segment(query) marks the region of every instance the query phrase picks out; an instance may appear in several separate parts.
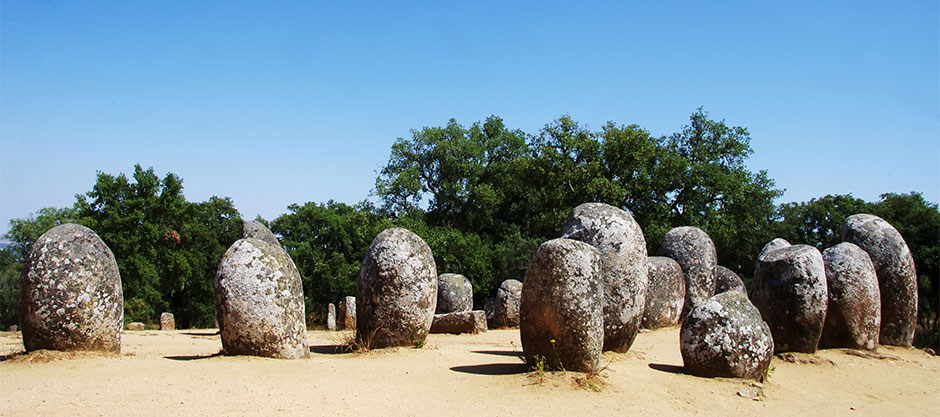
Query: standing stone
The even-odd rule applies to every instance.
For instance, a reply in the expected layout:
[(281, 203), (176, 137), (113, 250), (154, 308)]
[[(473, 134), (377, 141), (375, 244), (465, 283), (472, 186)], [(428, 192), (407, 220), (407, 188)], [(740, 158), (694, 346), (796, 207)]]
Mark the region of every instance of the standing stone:
[(739, 292), (743, 295), (747, 296), (747, 292), (743, 281), (736, 273), (725, 267), (719, 265), (716, 270), (716, 288), (715, 293), (717, 294), (728, 291), (735, 291)]
[(361, 264), (356, 294), (357, 320), (357, 340), (362, 344), (371, 348), (381, 348), (399, 346), (410, 346), (426, 338), (432, 323), (437, 300), (437, 276), (436, 265), (430, 247), (417, 235), (403, 228), (391, 228), (382, 232), (375, 238), (367, 251)]
[(640, 227), (630, 214), (623, 210), (603, 203), (585, 203), (576, 207), (569, 215), (562, 229), (563, 238), (578, 240), (593, 245), (601, 254), (601, 276), (605, 294), (603, 303), (604, 309), (604, 337), (603, 350), (610, 350), (622, 353), (628, 351), (634, 340), (642, 322), (647, 291), (649, 264), (647, 258), (646, 242)]
[(228, 355), (247, 355), (290, 359), (305, 358), (309, 356), (306, 334), (305, 311), (301, 279), (294, 263), (285, 251), (278, 246), (266, 241), (254, 238), (245, 238), (237, 241), (227, 250), (221, 259), (215, 279), (216, 304), (223, 348)]
[(461, 334), (463, 333), (476, 334), (487, 331), (486, 320), (484, 311), (477, 310), (473, 311), (464, 311), (441, 314), (435, 314), (429, 333), (440, 333)]
[(438, 286), (436, 314), (441, 314), (470, 311), (473, 306), (473, 290), (471, 284), (467, 278), (462, 275), (449, 273), (445, 273), (438, 276)]
[(337, 315), (337, 326), (339, 330), (347, 329), (352, 330), (356, 329), (356, 298), (353, 296), (347, 296), (340, 300)]
[(844, 242), (825, 250), (822, 254), (825, 266), (829, 300), (824, 327), (820, 343), (820, 347), (838, 347), (873, 350), (878, 345), (881, 319), (881, 301), (876, 272), (868, 254), (856, 245)]
[(881, 326), (879, 342), (886, 345), (911, 346), (917, 322), (918, 296), (917, 277), (913, 258), (909, 248), (900, 233), (887, 222), (876, 216), (868, 214), (857, 214), (847, 218), (844, 224), (842, 234), (843, 240), (855, 244), (868, 253), (876, 271), (880, 289), (881, 305)]
[(540, 246), (530, 263), (525, 277), (520, 314), (520, 335), (526, 362), (533, 366), (542, 358), (547, 368), (588, 372), (596, 370), (599, 363), (604, 337), (603, 308), (603, 281), (600, 275), (600, 253), (592, 246), (582, 242), (566, 239), (555, 239), (544, 243)]
[(243, 224), (243, 229), (242, 238), (254, 238), (262, 240), (280, 247), (280, 243), (274, 234), (270, 230), (270, 229), (263, 224), (257, 221), (245, 221)]
[(791, 246), (789, 242), (784, 239), (780, 238), (775, 238), (766, 244), (758, 254), (758, 260), (766, 254), (777, 249), (779, 249)]
[(671, 258), (665, 257), (654, 256), (648, 257), (649, 267), (649, 281), (643, 317), (642, 328), (653, 329), (671, 326), (678, 324), (685, 299), (685, 279), (681, 268), (677, 262)]
[(828, 298), (824, 262), (821, 254), (816, 248), (806, 245), (794, 245), (768, 252), (758, 260), (755, 272), (755, 292), (752, 298), (754, 303), (771, 329), (777, 353), (791, 351), (810, 353), (816, 352), (825, 320)]
[(681, 267), (684, 273), (686, 288), (686, 297), (681, 317), (685, 317), (691, 309), (705, 301), (715, 293), (716, 281), (717, 255), (714, 243), (706, 233), (697, 227), (686, 226), (674, 228), (665, 235), (660, 249), (659, 254), (674, 259)]
[(774, 350), (774, 340), (767, 324), (762, 320), (760, 312), (739, 291), (728, 291), (716, 295), (692, 310), (684, 322), (680, 332), (680, 349), (685, 367), (694, 375), (709, 377), (729, 377), (762, 380), (767, 373)]
[(519, 326), (519, 315), (523, 283), (517, 280), (509, 279), (502, 282), (497, 292), (497, 297), (487, 298), (484, 307), (488, 328), (492, 329), (505, 328), (514, 328)]
[(336, 311), (334, 303), (329, 303), (327, 307), (327, 311), (326, 324), (328, 330), (337, 330), (336, 315)]
[(123, 323), (123, 295), (120, 275), (113, 254), (103, 241), (90, 229), (76, 224), (65, 224), (50, 229), (34, 242), (24, 264), (20, 280), (18, 312), (24, 347), (27, 352), (42, 349), (67, 351), (82, 350), (120, 352)]
[(160, 330), (165, 331), (172, 331), (176, 329), (175, 324), (175, 318), (173, 314), (168, 312), (162, 312), (160, 318)]

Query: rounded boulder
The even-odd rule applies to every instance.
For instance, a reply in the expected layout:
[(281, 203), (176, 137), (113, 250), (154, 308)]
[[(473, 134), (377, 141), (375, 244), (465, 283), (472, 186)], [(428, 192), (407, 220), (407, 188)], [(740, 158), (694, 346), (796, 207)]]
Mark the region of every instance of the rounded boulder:
[(471, 311), (473, 306), (473, 290), (470, 281), (463, 275), (448, 273), (440, 275), (437, 280), (438, 282), (437, 304), (435, 314), (443, 314), (457, 312)]
[(280, 242), (267, 226), (257, 221), (243, 221), (243, 229), (242, 238), (254, 238), (262, 240), (275, 245), (280, 246)]
[(513, 328), (519, 326), (519, 315), (523, 283), (514, 279), (509, 279), (502, 282), (497, 291), (496, 297), (487, 298), (484, 309), (486, 316), (488, 328), (492, 329), (505, 328)]
[(678, 324), (685, 300), (685, 281), (682, 270), (678, 263), (673, 258), (653, 256), (648, 258), (649, 266), (649, 280), (643, 317), (642, 328), (653, 329), (671, 326)]
[(715, 292), (716, 280), (717, 254), (713, 241), (704, 231), (696, 227), (686, 226), (671, 229), (664, 237), (660, 249), (659, 254), (673, 259), (679, 264), (683, 271), (686, 287), (686, 296), (682, 314), (683, 318), (693, 308), (712, 296)]
[(723, 266), (719, 265), (716, 270), (716, 286), (715, 293), (718, 294), (728, 291), (736, 291), (746, 296), (747, 296), (747, 291), (743, 281), (738, 274)]
[(18, 312), (24, 347), (27, 352), (42, 349), (66, 351), (80, 350), (114, 352), (119, 353), (121, 349), (121, 334), (123, 326), (123, 297), (121, 280), (115, 259), (109, 248), (90, 228), (74, 224), (64, 224), (48, 230), (33, 243), (21, 272)]
[(819, 347), (837, 347), (874, 350), (879, 341), (881, 314), (881, 301), (877, 278), (874, 267), (867, 253), (854, 244), (844, 242), (825, 250), (822, 254), (824, 261), (829, 300), (824, 327)]

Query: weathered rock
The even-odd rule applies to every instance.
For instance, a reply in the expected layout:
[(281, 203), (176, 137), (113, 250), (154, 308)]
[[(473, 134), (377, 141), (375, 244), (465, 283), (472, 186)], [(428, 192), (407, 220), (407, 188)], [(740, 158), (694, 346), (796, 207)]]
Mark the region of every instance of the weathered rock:
[(21, 273), (18, 312), (24, 346), (27, 352), (42, 349), (67, 351), (82, 350), (120, 352), (123, 323), (123, 295), (120, 275), (112, 252), (92, 230), (80, 225), (66, 224), (51, 228), (33, 243)]
[(476, 334), (487, 330), (485, 313), (479, 309), (474, 311), (464, 311), (441, 314), (435, 314), (429, 333), (443, 333), (458, 334), (465, 333)]
[(438, 283), (437, 304), (435, 313), (440, 314), (470, 311), (473, 306), (473, 290), (470, 281), (462, 275), (447, 273), (441, 274), (438, 278)]
[(791, 246), (789, 242), (784, 239), (780, 238), (775, 238), (766, 244), (758, 254), (758, 260), (766, 254), (774, 250), (783, 248)]
[(643, 317), (642, 328), (653, 329), (677, 325), (685, 300), (685, 279), (681, 268), (677, 262), (671, 258), (665, 257), (654, 256), (648, 257), (649, 267), (649, 280)]
[(868, 254), (853, 243), (843, 242), (822, 252), (825, 268), (828, 291), (828, 304), (824, 327), (820, 342), (820, 347), (836, 347), (873, 350), (878, 345), (881, 319), (881, 301), (876, 272)]
[(683, 323), (680, 333), (680, 348), (685, 368), (695, 375), (707, 377), (729, 377), (762, 380), (767, 373), (774, 350), (774, 340), (767, 324), (762, 320), (760, 312), (739, 291), (727, 291), (714, 296), (692, 310)]
[(392, 228), (381, 232), (373, 241), (366, 253), (361, 265), (356, 294), (357, 339), (363, 344), (376, 348), (411, 345), (426, 338), (432, 323), (437, 300), (437, 276), (436, 265), (430, 248), (419, 236), (403, 228)]
[(8, 327), (8, 331), (11, 332), (15, 332), (19, 331), (19, 327), (16, 325), (12, 325)]
[(867, 252), (875, 268), (879, 284), (881, 303), (881, 328), (878, 343), (889, 345), (908, 346), (912, 344), (917, 321), (918, 299), (917, 277), (913, 258), (909, 248), (900, 233), (887, 222), (876, 216), (868, 214), (857, 214), (847, 218), (844, 224), (842, 234), (843, 240), (854, 244)]
[(646, 242), (641, 228), (629, 213), (621, 209), (602, 203), (585, 203), (576, 207), (569, 215), (562, 229), (562, 237), (582, 241), (595, 247), (601, 254), (601, 277), (604, 281), (604, 337), (603, 350), (622, 352), (628, 351), (634, 340), (642, 322), (648, 284), (649, 264), (647, 258)]
[(142, 331), (146, 329), (146, 327), (144, 323), (140, 322), (133, 322), (129, 323), (125, 326), (127, 330), (132, 331)]
[(327, 307), (326, 324), (328, 330), (337, 330), (336, 313), (336, 309), (334, 303), (329, 303)]
[(517, 280), (510, 279), (502, 282), (497, 292), (496, 297), (488, 298), (486, 300), (484, 308), (486, 315), (488, 328), (492, 329), (505, 328), (513, 328), (519, 326), (519, 315), (523, 283)]
[(243, 229), (242, 238), (254, 238), (262, 240), (280, 247), (280, 242), (270, 230), (270, 229), (263, 224), (257, 221), (245, 221), (243, 224)]
[(739, 292), (743, 295), (748, 296), (747, 291), (742, 279), (734, 272), (727, 268), (719, 265), (716, 270), (716, 286), (715, 293), (717, 294), (728, 291), (735, 291)]
[(337, 315), (337, 328), (341, 330), (346, 329), (352, 330), (356, 329), (356, 298), (353, 296), (347, 296), (340, 300)]
[(600, 275), (600, 253), (592, 246), (582, 242), (566, 239), (555, 239), (544, 243), (539, 247), (530, 263), (525, 277), (520, 314), (520, 335), (526, 361), (532, 366), (542, 357), (547, 368), (588, 372), (596, 370), (599, 363), (604, 336), (603, 317), (603, 281)]
[(216, 304), (223, 348), (228, 355), (247, 355), (290, 359), (305, 358), (309, 356), (306, 334), (305, 311), (301, 279), (294, 263), (284, 250), (272, 243), (254, 238), (245, 238), (237, 241), (228, 249), (221, 259), (215, 279)]
[(705, 301), (715, 293), (716, 279), (717, 255), (714, 244), (709, 236), (699, 228), (689, 226), (673, 228), (665, 235), (659, 251), (660, 256), (665, 256), (674, 259), (682, 268), (685, 280), (686, 296), (681, 317), (685, 317), (691, 309)]
[(755, 289), (752, 300), (769, 326), (773, 335), (776, 352), (786, 352), (791, 351), (813, 353), (817, 349), (827, 310), (828, 296), (825, 274), (825, 269), (821, 253), (814, 247), (806, 245), (794, 245), (770, 251), (758, 259), (755, 274)]
[(173, 314), (168, 312), (163, 312), (165, 313), (161, 313), (160, 320), (160, 330), (167, 331), (172, 331), (176, 329), (175, 324), (175, 318)]

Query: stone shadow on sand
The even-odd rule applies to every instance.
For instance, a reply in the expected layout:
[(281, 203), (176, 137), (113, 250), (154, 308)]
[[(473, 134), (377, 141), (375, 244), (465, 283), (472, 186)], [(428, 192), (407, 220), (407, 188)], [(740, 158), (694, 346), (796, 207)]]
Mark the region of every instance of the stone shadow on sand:
[(684, 366), (680, 366), (667, 364), (649, 363), (649, 368), (659, 371), (677, 374), (690, 374)]
[(523, 356), (523, 352), (513, 351), (489, 350), (479, 350), (475, 351), (471, 351), (472, 353), (492, 355), (500, 356), (519, 357)]
[(332, 355), (335, 354), (344, 354), (353, 353), (354, 350), (348, 345), (341, 344), (337, 345), (311, 345), (309, 348), (311, 353)]
[(190, 355), (168, 356), (164, 356), (165, 359), (180, 361), (190, 361), (194, 360), (207, 359), (215, 357), (224, 356), (224, 352), (220, 351), (214, 354), (202, 355)]
[(520, 363), (491, 363), (489, 364), (455, 366), (450, 368), (451, 371), (480, 375), (491, 375), (489, 376), (506, 375), (521, 374), (529, 372), (529, 368), (526, 364)]

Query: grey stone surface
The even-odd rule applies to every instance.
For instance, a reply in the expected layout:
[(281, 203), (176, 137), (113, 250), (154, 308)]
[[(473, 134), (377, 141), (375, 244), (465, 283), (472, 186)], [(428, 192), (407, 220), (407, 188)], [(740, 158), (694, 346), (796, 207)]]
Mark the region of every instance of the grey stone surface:
[(144, 323), (140, 322), (131, 322), (126, 325), (126, 330), (131, 331), (142, 331), (146, 329), (146, 327)]
[(686, 297), (682, 313), (682, 318), (693, 308), (712, 296), (715, 292), (716, 282), (717, 254), (714, 244), (709, 236), (699, 228), (690, 226), (672, 228), (664, 237), (658, 255), (672, 258), (680, 265), (683, 271), (686, 285)]
[(519, 326), (519, 315), (523, 283), (517, 280), (511, 279), (503, 281), (497, 291), (496, 297), (487, 298), (484, 309), (486, 314), (488, 328), (492, 329), (505, 328), (514, 328)]
[(853, 243), (843, 242), (822, 252), (825, 267), (829, 299), (824, 327), (820, 342), (820, 347), (835, 347), (874, 350), (878, 344), (881, 318), (881, 308), (880, 293), (875, 269), (867, 253)]
[(120, 275), (113, 253), (92, 230), (76, 224), (65, 224), (50, 229), (34, 242), (24, 264), (20, 280), (18, 312), (24, 345), (27, 352), (42, 349), (67, 351), (82, 350), (120, 352), (123, 323), (123, 295)]
[(356, 298), (353, 296), (346, 296), (340, 300), (337, 312), (337, 326), (338, 330), (349, 329), (347, 330), (352, 330), (356, 329)]
[(736, 291), (747, 297), (747, 291), (743, 281), (738, 274), (723, 266), (719, 265), (716, 269), (716, 288), (715, 293), (717, 294), (728, 291)]
[(432, 323), (437, 300), (437, 273), (436, 266), (430, 247), (417, 235), (403, 228), (392, 228), (381, 232), (373, 241), (366, 253), (361, 265), (356, 294), (357, 339), (363, 344), (375, 348), (413, 345), (417, 341), (425, 339)]
[(827, 311), (828, 295), (823, 258), (821, 254), (816, 248), (806, 245), (793, 245), (767, 252), (757, 262), (752, 300), (769, 326), (773, 335), (776, 352), (794, 351), (808, 353), (814, 353), (817, 349)]
[(789, 242), (784, 239), (780, 238), (775, 238), (766, 244), (758, 254), (758, 260), (765, 255), (765, 254), (777, 249), (779, 249), (791, 246)]
[(328, 330), (337, 330), (336, 309), (334, 303), (329, 303), (327, 307), (326, 324)]
[(685, 299), (685, 279), (681, 267), (674, 259), (666, 257), (652, 256), (647, 258), (649, 263), (649, 280), (645, 306), (643, 315), (642, 328), (653, 329), (678, 325)]
[(175, 322), (175, 318), (173, 314), (168, 312), (162, 312), (160, 318), (160, 330), (167, 331), (172, 331), (176, 329)]
[(243, 229), (242, 238), (254, 238), (262, 240), (280, 247), (280, 242), (270, 230), (270, 229), (263, 224), (257, 221), (245, 221), (243, 224)]
[(532, 366), (542, 357), (547, 368), (587, 372), (597, 370), (604, 338), (603, 315), (603, 280), (600, 276), (600, 253), (592, 246), (582, 242), (568, 239), (555, 239), (544, 243), (539, 247), (528, 267), (523, 288), (520, 315), (520, 336), (526, 361)]
[(600, 253), (601, 277), (604, 281), (604, 339), (603, 350), (622, 352), (628, 351), (634, 340), (642, 322), (647, 293), (649, 264), (647, 258), (646, 242), (642, 230), (633, 217), (624, 210), (602, 203), (585, 203), (574, 208), (567, 218), (562, 230), (562, 237), (582, 241), (595, 247)]
[(216, 304), (223, 349), (228, 355), (246, 355), (290, 359), (306, 358), (310, 355), (306, 336), (305, 309), (301, 278), (292, 260), (280, 246), (255, 238), (245, 238), (237, 241), (228, 249), (221, 259), (215, 279)]
[(917, 276), (912, 255), (909, 248), (900, 233), (887, 222), (876, 216), (868, 214), (857, 214), (847, 218), (844, 224), (842, 235), (844, 241), (855, 244), (868, 253), (876, 271), (879, 284), (881, 303), (881, 328), (878, 343), (889, 345), (908, 346), (912, 344), (917, 322), (918, 298)]
[(739, 291), (727, 291), (714, 296), (692, 310), (683, 323), (680, 333), (680, 348), (685, 368), (695, 375), (707, 377), (729, 377), (762, 380), (767, 373), (774, 350), (774, 342), (768, 325), (762, 320), (760, 312)]
[(470, 311), (473, 306), (473, 290), (470, 281), (463, 275), (448, 273), (438, 276), (438, 286), (436, 314)]
[(487, 331), (486, 319), (484, 311), (480, 310), (464, 311), (441, 314), (435, 314), (429, 333), (441, 333), (460, 334), (464, 333), (475, 334)]

